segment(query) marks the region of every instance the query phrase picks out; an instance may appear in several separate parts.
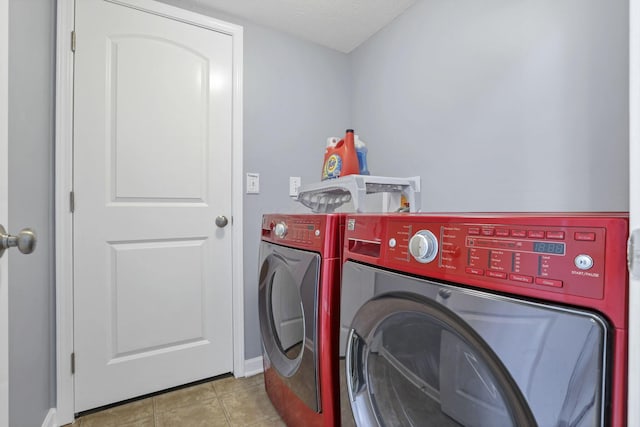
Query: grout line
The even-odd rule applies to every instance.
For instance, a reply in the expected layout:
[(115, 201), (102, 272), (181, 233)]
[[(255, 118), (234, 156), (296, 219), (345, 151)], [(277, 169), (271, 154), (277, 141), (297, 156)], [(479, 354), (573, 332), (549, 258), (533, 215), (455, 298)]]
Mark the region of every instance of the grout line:
[(153, 419), (154, 427), (157, 427), (158, 424), (157, 417), (158, 416), (156, 408), (156, 398), (154, 397), (152, 397), (153, 415)]
[(217, 396), (217, 398), (221, 407), (222, 407), (228, 426), (231, 426), (231, 417), (227, 409), (222, 400), (222, 396)]

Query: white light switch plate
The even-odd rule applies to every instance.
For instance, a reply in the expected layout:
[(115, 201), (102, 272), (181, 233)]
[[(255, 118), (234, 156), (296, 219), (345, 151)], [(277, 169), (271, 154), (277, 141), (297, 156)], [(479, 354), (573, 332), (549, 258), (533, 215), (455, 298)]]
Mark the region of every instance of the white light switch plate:
[(246, 176), (246, 193), (249, 194), (259, 194), (259, 174), (257, 173), (247, 173)]
[(290, 179), (289, 196), (293, 197), (297, 197), (299, 193), (299, 188), (301, 185), (301, 177), (290, 177)]

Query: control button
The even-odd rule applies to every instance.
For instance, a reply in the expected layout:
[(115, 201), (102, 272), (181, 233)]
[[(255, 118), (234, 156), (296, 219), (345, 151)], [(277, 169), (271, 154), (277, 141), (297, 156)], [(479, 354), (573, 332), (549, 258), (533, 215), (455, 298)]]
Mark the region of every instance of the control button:
[(533, 277), (529, 276), (511, 273), (510, 275), (509, 273), (509, 279), (515, 281), (526, 283), (533, 283)]
[(498, 271), (487, 270), (486, 275), (486, 276), (495, 278), (506, 279), (507, 277), (507, 273)]
[(430, 230), (420, 230), (409, 240), (409, 251), (416, 261), (423, 263), (428, 263), (434, 260), (438, 252), (438, 241), (435, 235)]
[(495, 231), (493, 228), (482, 228), (481, 233), (484, 236), (493, 236)]
[(314, 233), (316, 237), (319, 237), (321, 233), (319, 229), (316, 229)]
[(391, 238), (388, 243), (389, 247), (394, 248), (396, 247), (397, 243), (396, 239), (395, 238)]
[(590, 269), (593, 265), (593, 259), (588, 255), (584, 254), (580, 254), (574, 259), (574, 263), (576, 267), (582, 270), (586, 270)]
[(495, 231), (496, 236), (503, 237), (508, 237), (509, 235), (509, 229), (501, 228), (497, 228)]
[(529, 230), (527, 234), (529, 238), (544, 239), (545, 235), (545, 233), (544, 231), (534, 230)]
[(484, 275), (484, 271), (483, 269), (468, 267), (465, 269), (466, 273), (476, 275)]
[(595, 241), (596, 237), (596, 236), (594, 232), (575, 232), (574, 236), (575, 240), (580, 241)]
[(547, 232), (546, 233), (546, 238), (549, 239), (557, 240), (561, 240), (565, 238), (565, 233), (562, 231), (549, 231)]
[(526, 230), (511, 230), (511, 236), (516, 237), (526, 237)]
[(539, 285), (548, 286), (559, 288), (563, 287), (563, 281), (559, 280), (538, 277), (535, 279), (535, 283)]
[(468, 230), (468, 234), (471, 235), (480, 235), (480, 228), (478, 227), (470, 227)]

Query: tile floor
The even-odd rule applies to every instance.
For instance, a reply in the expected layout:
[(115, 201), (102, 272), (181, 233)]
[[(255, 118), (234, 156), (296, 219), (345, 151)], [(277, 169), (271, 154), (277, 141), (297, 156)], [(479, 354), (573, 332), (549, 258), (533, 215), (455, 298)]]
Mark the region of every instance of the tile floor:
[(285, 427), (265, 392), (263, 374), (250, 377), (238, 379), (227, 377), (143, 399), (79, 417), (75, 423), (64, 427), (211, 427), (237, 427), (241, 426), (254, 427)]

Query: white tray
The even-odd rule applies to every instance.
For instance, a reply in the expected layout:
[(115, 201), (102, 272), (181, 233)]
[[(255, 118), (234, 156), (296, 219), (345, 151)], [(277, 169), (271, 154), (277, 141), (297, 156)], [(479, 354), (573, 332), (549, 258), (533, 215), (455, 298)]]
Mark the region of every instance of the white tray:
[[(322, 181), (317, 183), (300, 187), (297, 201), (309, 208), (316, 213), (330, 213), (349, 201), (353, 202), (355, 212), (365, 212), (364, 202), (366, 194), (379, 193), (388, 193), (397, 206), (397, 210), (401, 210), (400, 201), (400, 196), (404, 195), (409, 203), (409, 212), (418, 212), (421, 206), (420, 191), (420, 177), (401, 178), (365, 175), (350, 175), (343, 177)], [(390, 211), (385, 208), (385, 212)]]

